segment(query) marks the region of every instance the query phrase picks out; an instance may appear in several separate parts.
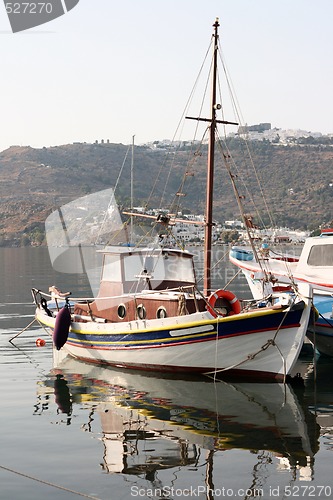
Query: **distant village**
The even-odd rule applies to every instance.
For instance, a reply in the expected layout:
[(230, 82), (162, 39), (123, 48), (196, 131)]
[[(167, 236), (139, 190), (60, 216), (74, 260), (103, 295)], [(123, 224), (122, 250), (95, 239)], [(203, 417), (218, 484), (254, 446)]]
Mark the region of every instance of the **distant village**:
[[(239, 138), (254, 141), (266, 141), (273, 145), (289, 147), (298, 146), (319, 146), (323, 148), (333, 148), (333, 133), (326, 135), (319, 132), (314, 132), (297, 129), (289, 129), (285, 130), (273, 127), (270, 122), (253, 125), (239, 126), (237, 132), (228, 134), (228, 138), (235, 139)], [(183, 218), (185, 222), (176, 222), (172, 227), (173, 236), (181, 242), (201, 245), (204, 240), (204, 215), (177, 214), (178, 218)], [(213, 230), (214, 245), (234, 243), (247, 245), (249, 237), (243, 222), (239, 220), (227, 220), (223, 222), (215, 222)], [(276, 229), (259, 229), (252, 227), (251, 237), (260, 240), (268, 241), (275, 244), (301, 244), (311, 234), (306, 231), (298, 231), (283, 227)], [(152, 152), (157, 151), (168, 151), (192, 146), (201, 141), (173, 141), (165, 139), (148, 142), (140, 145), (150, 148)], [(95, 141), (95, 144), (108, 145), (110, 140)], [(160, 211), (150, 210), (149, 214), (157, 216)], [(290, 195), (295, 194), (292, 187), (288, 189)], [(143, 209), (137, 206), (136, 211), (140, 213)], [(333, 182), (328, 185), (333, 188)]]
[[(333, 133), (331, 134), (325, 135), (319, 132), (314, 132), (297, 129), (286, 129), (272, 128), (271, 123), (261, 123), (256, 125), (251, 125), (239, 126), (237, 132), (228, 134), (228, 138), (241, 138), (256, 141), (265, 141), (282, 146), (293, 146), (308, 145), (314, 143), (318, 143), (324, 146), (333, 147)], [(193, 144), (193, 141), (171, 141), (167, 139), (159, 141), (154, 141), (144, 144), (152, 149), (166, 149)]]
[[(229, 134), (228, 137), (235, 138), (245, 138), (248, 140), (261, 141), (265, 141), (282, 146), (296, 146), (320, 143), (324, 147), (333, 147), (333, 134), (325, 135), (319, 132), (312, 132), (298, 129), (296, 130), (291, 129), (285, 130), (276, 128), (272, 128), (271, 123), (261, 123), (256, 125), (250, 125), (240, 126), (236, 133)], [(213, 231), (213, 238), (216, 245), (234, 242), (246, 245), (249, 239), (248, 232), (241, 220), (227, 220), (222, 223), (216, 221)], [(259, 240), (268, 241), (275, 244), (301, 244), (308, 237), (310, 233), (306, 231), (296, 231), (288, 228), (260, 229), (251, 228), (253, 237)], [(172, 231), (175, 237), (185, 243), (198, 244), (202, 244), (204, 237), (204, 215), (186, 215), (185, 217), (193, 223), (178, 222), (174, 224)], [(153, 150), (160, 150), (190, 145), (190, 140), (188, 143), (184, 141), (177, 143), (167, 140), (155, 141), (145, 144)], [(293, 195), (293, 190), (291, 187), (288, 192)], [(196, 220), (199, 224), (193, 224)]]
[[(229, 133), (227, 138), (239, 138), (256, 141), (267, 141), (273, 144), (284, 146), (293, 146), (308, 145), (314, 143), (321, 144), (322, 146), (333, 147), (333, 132), (325, 135), (319, 132), (315, 132), (298, 129), (282, 129), (274, 127), (268, 122), (252, 125), (238, 126), (237, 132)], [(201, 141), (186, 140), (178, 141), (168, 139), (158, 140), (150, 141), (139, 145), (148, 147), (153, 150), (162, 150), (175, 149), (193, 145)], [(107, 139), (95, 140), (93, 144), (108, 145), (112, 144), (108, 138)], [(74, 144), (82, 144), (79, 142), (74, 142)]]

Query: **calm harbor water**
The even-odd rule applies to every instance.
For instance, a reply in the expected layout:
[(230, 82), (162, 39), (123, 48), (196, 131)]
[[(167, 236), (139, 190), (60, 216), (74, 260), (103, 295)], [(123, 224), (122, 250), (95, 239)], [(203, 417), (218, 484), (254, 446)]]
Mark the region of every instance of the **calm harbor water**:
[[(295, 370), (303, 375), (303, 383), (291, 385), (189, 379), (165, 378), (156, 375), (91, 366), (59, 355), (53, 358), (51, 339), (36, 323), (10, 343), (11, 339), (33, 320), (32, 287), (47, 289), (49, 285), (56, 284), (63, 290), (70, 290), (74, 296), (91, 293), (88, 280), (84, 276), (56, 273), (50, 265), (47, 248), (0, 249), (0, 360), (1, 394), (0, 427), (1, 431), (0, 500), (23, 500), (91, 498), (103, 500), (142, 498), (146, 499), (183, 498), (215, 499), (222, 498), (327, 498), (332, 496), (333, 418), (332, 360), (303, 354)], [(234, 272), (223, 258), (220, 269), (214, 276), (215, 287), (229, 281)], [(247, 285), (239, 275), (229, 287), (243, 297), (249, 297)], [(45, 347), (36, 347), (36, 338), (46, 339)], [(225, 251), (222, 247), (216, 251), (220, 259)]]

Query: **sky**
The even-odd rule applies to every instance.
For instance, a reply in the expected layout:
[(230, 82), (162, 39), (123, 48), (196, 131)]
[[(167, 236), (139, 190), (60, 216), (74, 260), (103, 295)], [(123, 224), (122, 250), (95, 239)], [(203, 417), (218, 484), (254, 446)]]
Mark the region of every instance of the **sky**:
[(333, 133), (333, 28), (333, 0), (80, 0), (76, 7), (64, 15), (46, 24), (18, 33), (12, 33), (4, 5), (0, 2), (0, 102), (1, 118), (0, 151), (14, 145), (40, 147), (108, 139), (113, 143), (129, 144), (134, 134), (136, 144), (172, 138), (208, 47), (216, 16), (220, 21), (220, 41), (245, 124), (270, 122), (274, 128), (299, 129), (326, 134)]

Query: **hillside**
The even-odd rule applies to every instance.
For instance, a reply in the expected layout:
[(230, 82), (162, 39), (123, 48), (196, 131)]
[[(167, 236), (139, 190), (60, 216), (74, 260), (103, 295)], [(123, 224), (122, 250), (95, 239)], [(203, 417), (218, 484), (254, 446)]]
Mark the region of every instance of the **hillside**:
[[(123, 163), (124, 168), (116, 192), (117, 201), (122, 206), (128, 207), (130, 194), (130, 157), (124, 162), (128, 149), (124, 144), (74, 144), (40, 149), (14, 146), (0, 153), (0, 246), (42, 244), (44, 237), (44, 220), (56, 208), (83, 195), (115, 186)], [(277, 225), (313, 229), (333, 219), (333, 147), (320, 145), (279, 146), (264, 141), (251, 143), (252, 155), (263, 192)], [(197, 155), (195, 165), (193, 151), (185, 147), (177, 153), (170, 151), (166, 160), (166, 153), (162, 148), (153, 150), (147, 146), (136, 146), (134, 151), (134, 205), (144, 205), (149, 198), (149, 207), (158, 207), (163, 196), (162, 206), (174, 210), (178, 207), (168, 205), (168, 200), (172, 199), (177, 191), (182, 191), (183, 196), (177, 198), (182, 204), (181, 209), (195, 213), (204, 213), (205, 171), (206, 167), (205, 150)], [(238, 169), (232, 171), (238, 174), (239, 192), (245, 196), (245, 209), (256, 217), (253, 205), (249, 203), (252, 196), (263, 219), (267, 221), (262, 196), (249, 162), (243, 163), (241, 143), (235, 139), (230, 143), (230, 151)], [(215, 189), (217, 196), (215, 217), (219, 220), (238, 218), (238, 209), (228, 177), (221, 160), (217, 160)]]

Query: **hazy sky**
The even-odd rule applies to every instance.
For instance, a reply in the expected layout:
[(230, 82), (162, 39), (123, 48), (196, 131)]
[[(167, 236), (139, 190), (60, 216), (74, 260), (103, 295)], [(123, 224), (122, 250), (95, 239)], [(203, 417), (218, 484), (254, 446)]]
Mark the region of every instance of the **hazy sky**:
[(333, 133), (333, 0), (80, 0), (79, 4), (67, 14), (42, 26), (20, 33), (12, 34), (4, 6), (0, 3), (1, 78), (0, 82), (1, 120), (0, 151), (12, 145), (30, 145), (36, 147), (65, 144), (75, 141), (90, 142), (104, 138), (114, 142), (130, 143), (134, 133), (138, 144), (152, 140), (172, 137), (209, 44), (215, 17), (220, 17), (220, 40), (244, 119), (248, 124), (271, 122), (273, 127), (303, 129), (314, 132)]

